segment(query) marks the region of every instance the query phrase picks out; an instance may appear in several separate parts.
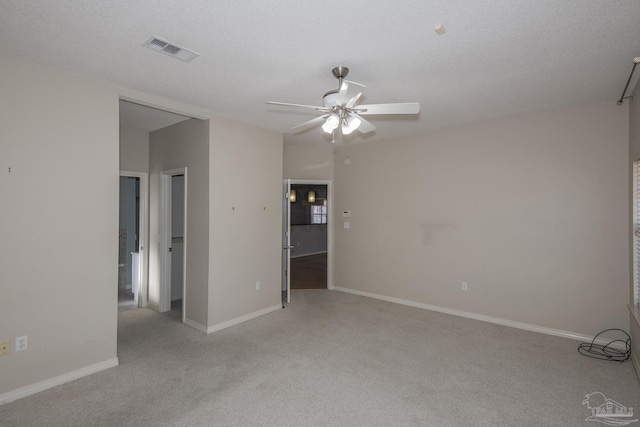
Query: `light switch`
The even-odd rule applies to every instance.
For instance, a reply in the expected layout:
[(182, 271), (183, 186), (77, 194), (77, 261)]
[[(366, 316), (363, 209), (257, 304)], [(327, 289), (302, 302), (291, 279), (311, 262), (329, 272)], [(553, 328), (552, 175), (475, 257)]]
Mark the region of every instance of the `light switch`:
[(350, 222), (345, 221), (344, 223), (343, 221), (343, 228), (345, 229), (349, 229), (350, 227)]

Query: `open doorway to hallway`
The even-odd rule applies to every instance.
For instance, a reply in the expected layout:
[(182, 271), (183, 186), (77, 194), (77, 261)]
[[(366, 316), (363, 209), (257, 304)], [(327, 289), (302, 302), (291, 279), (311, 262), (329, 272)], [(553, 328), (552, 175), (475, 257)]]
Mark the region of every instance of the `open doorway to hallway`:
[(188, 172), (187, 167), (168, 170), (163, 170), (160, 175), (160, 245), (159, 249), (160, 255), (159, 312), (179, 312), (183, 323), (185, 320), (185, 306), (187, 298), (185, 285), (186, 281), (187, 249), (187, 228)]
[[(119, 247), (119, 309), (125, 309), (148, 306), (159, 311), (159, 294), (158, 275), (152, 271), (154, 287), (150, 289), (149, 265), (151, 244), (149, 238), (150, 215), (158, 217), (158, 202), (150, 203), (149, 197), (150, 193), (150, 150), (149, 143), (151, 133), (191, 119), (191, 117), (138, 103), (137, 101), (121, 99), (119, 103), (120, 111), (120, 173), (121, 177), (120, 228), (125, 229), (125, 233), (119, 233), (118, 238), (124, 242)], [(155, 260), (159, 255), (154, 253)], [(135, 268), (139, 265), (139, 271)]]
[(140, 263), (141, 241), (141, 192), (140, 177), (134, 176), (120, 176), (119, 231), (118, 278), (118, 306), (119, 310), (134, 308), (138, 308), (140, 293), (140, 274), (141, 270)]
[(290, 199), (290, 241), (291, 247), (290, 258), (290, 286), (292, 290), (328, 289), (327, 277), (328, 229), (329, 225), (328, 204), (328, 184), (301, 183), (291, 184), (291, 193), (296, 195)]
[(176, 175), (171, 175), (171, 222), (170, 231), (171, 241), (169, 250), (170, 254), (170, 311), (179, 312), (182, 318), (184, 287), (184, 261), (185, 249), (184, 245), (185, 227), (185, 177), (183, 173)]

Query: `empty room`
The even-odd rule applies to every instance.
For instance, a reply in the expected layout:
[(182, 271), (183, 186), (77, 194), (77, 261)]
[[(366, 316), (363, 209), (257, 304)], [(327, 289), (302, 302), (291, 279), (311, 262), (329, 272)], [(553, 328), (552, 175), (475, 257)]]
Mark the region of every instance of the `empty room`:
[(279, 1), (7, 1), (0, 2), (0, 425), (7, 426), (538, 426), (635, 425), (640, 404), (640, 115), (640, 2), (632, 0), (398, 1), (307, 2)]

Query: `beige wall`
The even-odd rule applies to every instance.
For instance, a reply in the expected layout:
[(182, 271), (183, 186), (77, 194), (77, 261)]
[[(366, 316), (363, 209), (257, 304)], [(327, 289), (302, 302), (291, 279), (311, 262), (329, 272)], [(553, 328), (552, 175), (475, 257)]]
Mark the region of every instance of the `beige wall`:
[[(212, 117), (210, 129), (211, 148), (210, 155), (210, 208), (209, 245), (210, 251), (208, 328), (214, 328), (222, 323), (277, 306), (281, 300), (280, 286), (281, 230), (282, 134), (263, 130), (218, 117)], [(261, 289), (257, 292), (255, 283), (261, 281)]]
[[(336, 148), (335, 160), (334, 213), (351, 209), (350, 229), (344, 230), (340, 224), (335, 227), (334, 286), (591, 336), (607, 328), (628, 328), (627, 312), (629, 273), (628, 248), (628, 110), (611, 102), (543, 113), (408, 138)], [(461, 291), (461, 281), (468, 281), (469, 291)], [(346, 167), (344, 158), (352, 160)]]
[(159, 307), (160, 263), (160, 184), (162, 171), (187, 167), (186, 194), (187, 202), (186, 233), (186, 244), (185, 248), (187, 256), (185, 286), (186, 293), (185, 310), (186, 318), (202, 326), (207, 324), (208, 269), (208, 243), (209, 209), (208, 201), (209, 187), (209, 121), (205, 120), (192, 119), (149, 133), (150, 155), (150, 233), (149, 304), (153, 307)]
[(106, 86), (3, 57), (0, 84), (0, 190), (1, 209), (0, 220), (0, 341), (28, 335), (28, 350), (0, 357), (0, 395), (82, 369), (94, 369), (116, 363), (118, 192), (118, 94)]
[(303, 145), (299, 144), (285, 143), (283, 153), (283, 175), (284, 179), (312, 180), (333, 180), (333, 160), (334, 144), (329, 144)]
[(120, 126), (120, 169), (126, 171), (145, 172), (149, 172), (149, 131), (137, 129), (127, 126)]
[[(216, 117), (194, 107), (123, 88), (86, 80), (3, 57), (0, 84), (0, 196), (2, 200), (0, 262), (0, 341), (28, 335), (28, 350), (0, 357), (0, 404), (117, 364), (117, 253), (119, 169), (150, 173), (150, 192), (155, 195), (150, 206), (151, 240), (158, 248), (159, 178), (160, 170), (188, 167), (188, 211), (187, 318), (200, 326), (222, 326), (258, 315), (280, 304), (282, 135)], [(134, 129), (122, 128), (119, 136), (119, 97), (206, 120), (192, 120), (152, 133), (149, 160), (144, 159), (149, 139)], [(119, 139), (135, 144), (123, 148), (120, 164)], [(262, 281), (262, 290), (255, 291), (255, 281)]]

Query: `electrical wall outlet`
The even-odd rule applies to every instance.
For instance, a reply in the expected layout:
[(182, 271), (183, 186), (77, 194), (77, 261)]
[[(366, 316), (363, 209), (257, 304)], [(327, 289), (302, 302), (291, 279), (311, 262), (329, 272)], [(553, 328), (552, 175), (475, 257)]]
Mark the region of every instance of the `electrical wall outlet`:
[(26, 336), (16, 337), (16, 341), (15, 350), (16, 352), (26, 350), (27, 348), (28, 341), (28, 337)]
[(2, 340), (4, 341), (0, 341), (0, 356), (10, 354), (11, 352), (11, 341), (9, 340)]
[(256, 285), (256, 290), (260, 290), (261, 288), (261, 282), (259, 281), (257, 281), (255, 285)]
[(461, 284), (461, 288), (463, 291), (467, 291), (468, 289), (468, 283), (466, 282), (462, 282)]

